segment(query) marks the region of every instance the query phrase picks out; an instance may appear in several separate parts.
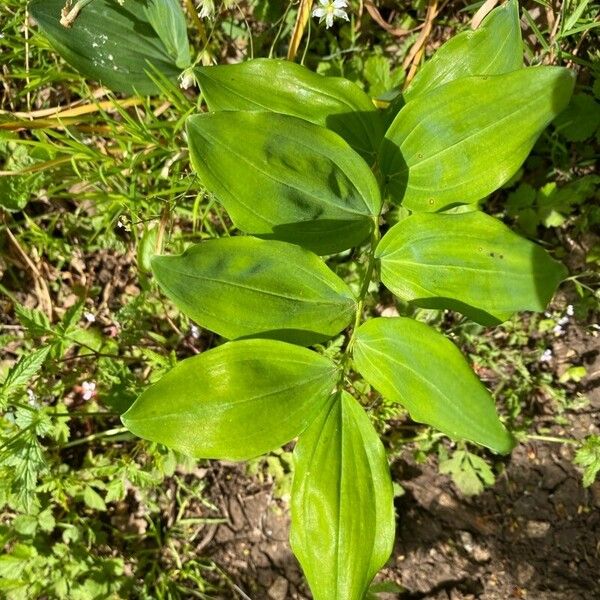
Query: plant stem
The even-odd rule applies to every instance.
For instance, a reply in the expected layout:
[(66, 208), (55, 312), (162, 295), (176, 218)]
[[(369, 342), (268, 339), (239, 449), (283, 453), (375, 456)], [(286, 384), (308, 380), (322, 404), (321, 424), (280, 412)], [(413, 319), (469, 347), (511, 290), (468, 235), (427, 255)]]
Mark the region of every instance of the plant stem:
[(575, 439), (567, 438), (563, 438), (552, 436), (541, 435), (533, 434), (527, 434), (526, 438), (529, 440), (538, 441), (543, 441), (557, 443), (562, 443), (575, 445), (579, 445), (580, 441)]
[(82, 412), (74, 411), (72, 412), (58, 412), (48, 413), (49, 417), (63, 418), (67, 417), (72, 418), (92, 418), (110, 417), (119, 416), (119, 413), (115, 412)]
[(71, 7), (73, 1), (69, 0), (61, 11), (61, 15), (60, 24), (66, 28), (70, 28), (82, 9), (93, 0), (78, 0), (75, 5)]
[(191, 18), (197, 30), (202, 44), (206, 46), (207, 42), (207, 37), (205, 28), (203, 22), (199, 16), (194, 3), (193, 0), (185, 0), (186, 7)]
[(119, 427), (108, 430), (90, 435), (85, 437), (65, 444), (59, 447), (61, 449), (70, 448), (100, 439), (107, 437), (115, 436), (121, 434), (130, 432), (126, 427)]
[(371, 238), (371, 244), (368, 256), (368, 260), (364, 276), (363, 277), (357, 303), (356, 314), (351, 336), (346, 349), (346, 355), (351, 351), (354, 341), (356, 332), (361, 323), (365, 297), (368, 292), (369, 285), (372, 279), (375, 265), (375, 251), (380, 239), (380, 232), (377, 222), (375, 225)]

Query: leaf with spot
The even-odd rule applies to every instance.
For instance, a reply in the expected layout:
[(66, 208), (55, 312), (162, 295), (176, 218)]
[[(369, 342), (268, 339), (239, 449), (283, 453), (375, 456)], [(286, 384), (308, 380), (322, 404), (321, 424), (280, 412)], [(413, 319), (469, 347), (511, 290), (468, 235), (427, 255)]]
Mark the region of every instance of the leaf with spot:
[(267, 337), (304, 345), (310, 345), (333, 337), (349, 324), (355, 314), (356, 300), (347, 285), (325, 265), (318, 256), (300, 246), (272, 240), (265, 240), (244, 236), (207, 241), (189, 248), (181, 256), (157, 256), (152, 259), (152, 269), (161, 288), (182, 311), (202, 326), (230, 339), (252, 336)]
[(192, 163), (201, 183), (222, 203), (236, 226), (244, 232), (263, 238), (283, 240), (303, 246), (319, 254), (335, 253), (360, 244), (369, 236), (382, 205), (377, 181), (366, 163), (341, 137), (327, 129), (288, 115), (240, 111), (202, 114), (189, 117), (187, 128)]
[(182, 33), (177, 33), (177, 57), (172, 54), (174, 50), (169, 40), (168, 48), (160, 37), (166, 34), (161, 28), (161, 35), (153, 28), (152, 23), (156, 17), (153, 12), (160, 6), (149, 7), (146, 1), (129, 0), (122, 5), (116, 0), (94, 0), (82, 8), (71, 27), (65, 27), (60, 22), (61, 12), (66, 0), (34, 0), (31, 4), (31, 13), (55, 50), (85, 77), (98, 81), (115, 92), (134, 93), (149, 95), (159, 94), (160, 90), (149, 75), (155, 69), (168, 79), (176, 83), (181, 70), (176, 63), (185, 58), (181, 37)]
[(387, 232), (377, 247), (376, 256), (380, 263), (382, 281), (397, 297), (423, 307), (454, 309), (483, 324), (491, 324), (508, 319), (514, 312), (526, 310), (544, 311), (560, 281), (566, 277), (566, 269), (539, 246), (517, 235), (500, 221), (481, 212), (474, 211), (461, 214), (415, 214), (403, 220)]
[(337, 367), (328, 359), (305, 348), (274, 340), (242, 340), (228, 343), (181, 362), (140, 396), (122, 417), (122, 422), (133, 433), (145, 439), (161, 443), (172, 449), (197, 458), (246, 460), (279, 448), (302, 432), (312, 421), (330, 396), (338, 378)]

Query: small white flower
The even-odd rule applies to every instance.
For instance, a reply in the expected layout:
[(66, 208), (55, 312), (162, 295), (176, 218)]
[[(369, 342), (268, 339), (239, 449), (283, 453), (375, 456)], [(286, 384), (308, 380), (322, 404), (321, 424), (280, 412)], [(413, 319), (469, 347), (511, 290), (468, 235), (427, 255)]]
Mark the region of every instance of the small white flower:
[(190, 67), (182, 72), (179, 76), (179, 82), (180, 88), (186, 90), (195, 85), (196, 84), (196, 80), (193, 67)]
[(564, 334), (564, 329), (561, 324), (557, 324), (553, 329), (553, 334), (554, 332), (555, 336), (560, 336)]
[(193, 324), (190, 327), (190, 334), (194, 339), (198, 339), (200, 336), (200, 329), (197, 325)]
[(566, 309), (566, 315), (571, 316), (575, 315), (574, 314), (574, 308), (572, 304), (569, 304)]
[(84, 317), (87, 322), (92, 323), (96, 321), (95, 315), (92, 313), (88, 311), (85, 311), (83, 314)]
[(32, 390), (28, 388), (26, 391), (28, 396), (29, 404), (32, 406), (37, 406), (37, 398), (36, 394)]
[(202, 0), (199, 5), (200, 10), (199, 14), (200, 18), (205, 18), (210, 19), (214, 16), (215, 12), (214, 0)]
[(320, 23), (325, 21), (326, 25), (326, 29), (332, 27), (335, 17), (349, 21), (348, 15), (344, 9), (348, 7), (348, 3), (347, 0), (319, 0), (319, 6), (313, 10), (312, 15), (313, 17), (318, 18)]
[(553, 354), (551, 349), (546, 349), (540, 358), (540, 362), (545, 363), (547, 363), (551, 361)]
[(90, 400), (95, 395), (96, 385), (94, 382), (83, 381), (82, 386), (82, 396), (83, 400)]

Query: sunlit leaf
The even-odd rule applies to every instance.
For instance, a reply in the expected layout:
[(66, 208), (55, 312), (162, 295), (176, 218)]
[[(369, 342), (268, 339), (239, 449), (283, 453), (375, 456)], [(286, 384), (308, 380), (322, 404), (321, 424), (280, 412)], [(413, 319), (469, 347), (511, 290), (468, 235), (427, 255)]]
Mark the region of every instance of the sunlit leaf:
[(442, 335), (421, 322), (408, 318), (377, 318), (367, 321), (358, 329), (353, 350), (356, 367), (363, 377), (389, 401), (397, 402), (406, 408), (415, 421), (428, 424), (455, 439), (464, 439), (481, 444), (499, 453), (509, 453), (514, 445), (513, 438), (500, 421), (497, 415), (492, 397), (473, 372), (456, 346)]
[(416, 212), (436, 212), (458, 204), (467, 204), (483, 198), (508, 181), (523, 163), (541, 132), (567, 105), (575, 82), (573, 72), (560, 67), (532, 67), (494, 76), (466, 77), (455, 80), (416, 98), (401, 109), (385, 136), (380, 156), (380, 163), (391, 199)]
[(410, 86), (404, 93), (405, 100), (409, 101), (446, 83), (462, 77), (480, 75), (496, 75), (510, 72), (519, 69), (523, 66), (523, 48), (520, 24), (519, 5), (517, 0), (510, 0), (490, 12), (478, 29), (464, 31), (452, 37), (437, 50), (434, 54), (418, 71)]
[(245, 237), (236, 237), (208, 241), (190, 248), (181, 256), (155, 256), (152, 261), (153, 271), (162, 289), (182, 311), (201, 325), (230, 339), (258, 335), (308, 345), (333, 337), (348, 325), (354, 314), (356, 301), (348, 286), (328, 268), (318, 256), (298, 246), (283, 242)]
[(271, 111), (297, 117), (328, 128), (337, 133), (349, 143), (357, 152), (371, 162), (374, 158), (384, 133), (381, 118), (370, 99), (358, 86), (346, 79), (327, 77), (317, 74), (302, 66), (286, 60), (268, 59), (255, 59), (239, 64), (197, 68), (195, 72), (210, 111), (234, 110), (257, 111)]
[(376, 179), (365, 162), (348, 145), (342, 138), (327, 129), (288, 115), (242, 111), (202, 114), (189, 118), (187, 127), (192, 163), (202, 184), (223, 204), (236, 226), (246, 233), (296, 243), (321, 254), (338, 252), (362, 243), (373, 228), (375, 215), (381, 210), (381, 199)]
[(395, 528), (392, 485), (385, 450), (367, 415), (355, 399), (343, 391), (329, 403), (300, 438), (295, 450), (295, 467), (292, 501), (291, 545), (305, 573), (315, 600), (362, 600), (374, 575), (384, 565), (392, 550)]
[(330, 360), (310, 350), (282, 342), (269, 340), (245, 340), (228, 343), (181, 362), (141, 395), (122, 417), (123, 424), (134, 434), (194, 457), (240, 460), (252, 458), (278, 448), (298, 435), (311, 423), (331, 394), (338, 376), (336, 367)]
[(375, 254), (380, 260), (382, 282), (396, 295), (406, 301), (413, 301), (420, 306), (454, 309), (484, 324), (508, 319), (514, 312), (525, 310), (541, 311), (545, 309), (559, 283), (566, 275), (566, 269), (539, 246), (517, 235), (500, 221), (481, 212), (445, 215), (427, 214), (415, 214), (398, 223), (382, 239)]

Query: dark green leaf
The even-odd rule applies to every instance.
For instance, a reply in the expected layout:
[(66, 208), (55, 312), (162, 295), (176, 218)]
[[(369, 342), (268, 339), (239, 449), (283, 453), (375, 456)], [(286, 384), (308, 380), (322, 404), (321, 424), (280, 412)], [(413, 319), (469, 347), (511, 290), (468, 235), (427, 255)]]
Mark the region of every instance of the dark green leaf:
[(373, 577), (384, 564), (392, 551), (395, 528), (392, 485), (385, 450), (363, 408), (347, 392), (342, 392), (329, 403), (300, 438), (295, 450), (295, 469), (292, 493), (292, 519), (290, 540), (294, 552), (301, 564), (315, 600), (362, 600)]
[(229, 343), (181, 362), (140, 396), (122, 418), (124, 425), (137, 435), (194, 457), (245, 460), (275, 449), (288, 442), (304, 430), (318, 413), (331, 393), (338, 377), (337, 369), (331, 361), (310, 350), (282, 342), (269, 340), (243, 340)]
[(188, 136), (192, 162), (201, 182), (224, 205), (236, 226), (246, 233), (296, 243), (321, 254), (335, 253), (359, 244), (368, 236), (381, 207), (379, 189), (375, 178), (365, 162), (336, 134), (324, 128), (291, 116), (271, 113), (247, 112), (222, 112), (192, 116), (188, 121)]
[(577, 94), (572, 97), (568, 106), (559, 116), (554, 122), (555, 127), (568, 141), (579, 142), (586, 140), (592, 137), (600, 125), (600, 104), (591, 95), (583, 94)]
[(544, 311), (559, 282), (567, 275), (564, 266), (552, 259), (544, 249), (514, 233), (500, 221), (481, 212), (471, 212), (460, 214), (415, 214), (405, 219), (392, 228), (381, 241), (376, 252), (381, 264), (381, 277), (384, 284), (399, 297), (422, 306), (454, 309), (483, 324), (506, 319), (514, 312), (523, 310)]
[(498, 418), (492, 397), (475, 375), (456, 346), (442, 335), (424, 324), (408, 318), (376, 318), (366, 322), (357, 331), (354, 347), (354, 358), (357, 369), (387, 400), (399, 403), (405, 407), (415, 421), (428, 424), (455, 439), (466, 439), (483, 445), (499, 453), (509, 453), (514, 445), (513, 437), (506, 430)]
[(520, 69), (523, 65), (523, 48), (521, 35), (518, 0), (510, 0), (489, 14), (478, 29), (465, 31), (453, 37), (438, 49), (432, 57), (420, 68), (410, 86), (404, 93), (406, 101), (412, 100), (419, 95), (430, 92), (441, 85), (462, 77), (481, 75), (498, 75)]
[(380, 157), (382, 171), (386, 178), (387, 188), (393, 200), (416, 212), (436, 212), (457, 204), (469, 204), (484, 197), (508, 181), (523, 163), (541, 132), (567, 105), (573, 88), (574, 79), (573, 72), (560, 67), (532, 67), (497, 76), (467, 77), (453, 81), (411, 101), (402, 108), (385, 136)]
[(306, 345), (325, 340), (337, 334), (349, 324), (355, 311), (356, 302), (348, 286), (328, 268), (318, 256), (298, 246), (283, 242), (245, 237), (235, 237), (208, 241), (190, 248), (180, 256), (155, 256), (152, 261), (152, 268), (160, 286), (182, 311), (202, 326), (230, 339), (249, 336), (269, 337)]
[(367, 160), (373, 161), (384, 133), (380, 116), (369, 97), (353, 83), (345, 79), (325, 77), (314, 73), (304, 67), (286, 60), (266, 59), (256, 59), (239, 64), (197, 68), (196, 74), (209, 109), (213, 111), (271, 111), (297, 117), (328, 128), (336, 132)]
[(175, 61), (150, 23), (146, 11), (146, 3), (129, 0), (122, 6), (115, 0), (95, 0), (84, 7), (69, 28), (60, 24), (61, 11), (65, 4), (65, 0), (34, 0), (31, 4), (31, 12), (52, 45), (63, 58), (86, 77), (99, 81), (114, 91), (129, 93), (156, 94), (160, 91), (147, 73), (152, 66), (172, 81), (176, 81), (181, 70), (176, 66)]

